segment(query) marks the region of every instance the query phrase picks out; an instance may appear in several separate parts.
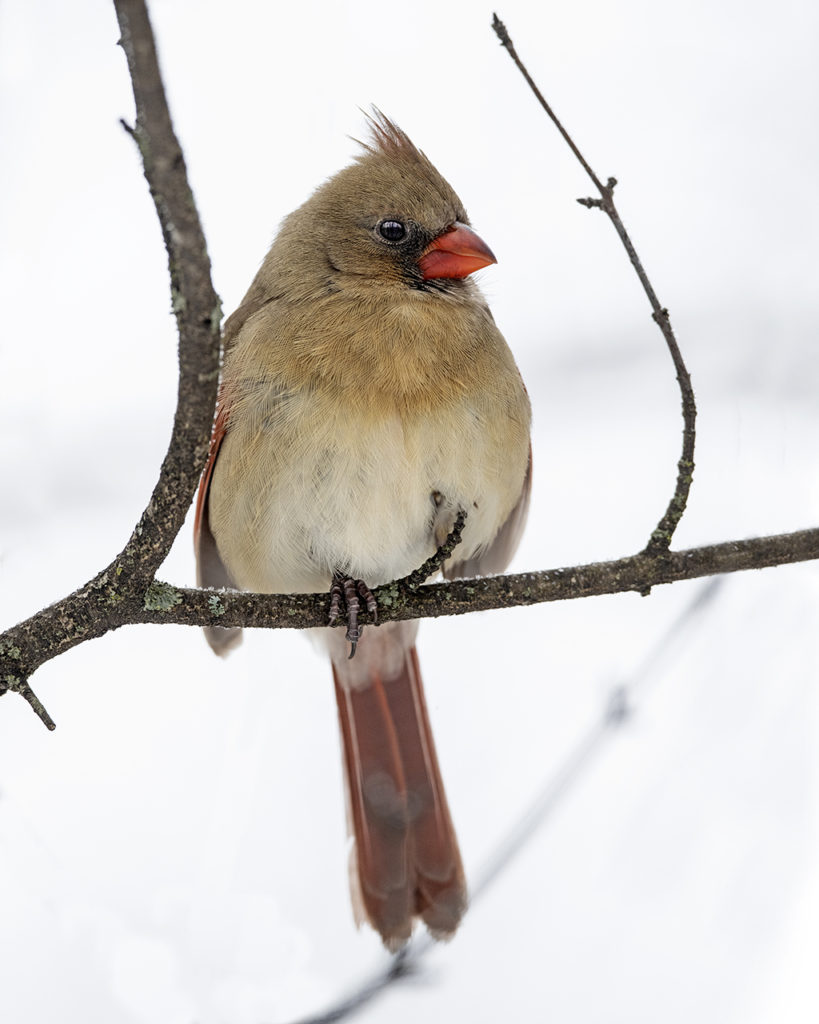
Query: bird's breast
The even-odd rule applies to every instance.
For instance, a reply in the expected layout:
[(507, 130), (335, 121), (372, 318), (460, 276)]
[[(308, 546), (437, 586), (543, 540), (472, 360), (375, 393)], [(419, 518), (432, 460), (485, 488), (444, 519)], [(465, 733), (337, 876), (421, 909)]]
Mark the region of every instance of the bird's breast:
[(528, 458), (528, 405), (510, 413), (509, 402), (494, 401), (491, 392), (478, 398), (455, 390), (448, 400), (416, 409), (381, 394), (376, 402), (337, 394), (333, 389), (311, 388), (270, 393), (262, 414), (254, 415), (247, 402), (231, 424), (213, 474), (209, 519), (223, 560), (240, 588), (272, 592), (308, 592), (325, 590), (335, 569), (363, 579), (373, 586), (407, 575), (433, 553), (459, 508), (468, 512), (462, 550), (466, 556), (491, 541), (519, 496)]
[(431, 555), (459, 507), (469, 514), (458, 557), (466, 557), (490, 542), (519, 498), (528, 460), (529, 404), (513, 358), (477, 292), (463, 290), (462, 301), (362, 285), (359, 289), (303, 304), (268, 303), (247, 323), (225, 363), (225, 385), (232, 402), (228, 428), (214, 471), (209, 502), (210, 524), (226, 567), (240, 588), (274, 592), (318, 591), (326, 588), (335, 569), (377, 585), (410, 573)]

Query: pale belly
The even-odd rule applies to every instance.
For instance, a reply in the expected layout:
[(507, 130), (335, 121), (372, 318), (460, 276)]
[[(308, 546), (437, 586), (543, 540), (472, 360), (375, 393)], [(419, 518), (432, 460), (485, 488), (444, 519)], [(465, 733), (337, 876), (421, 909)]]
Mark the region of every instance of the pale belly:
[(210, 524), (223, 560), (236, 584), (243, 589), (270, 592), (314, 592), (326, 590), (336, 569), (375, 586), (409, 574), (433, 554), (460, 507), (469, 515), (457, 559), (469, 557), (491, 542), (519, 498), (528, 460), (528, 424), (504, 422), (485, 408), (477, 411), (466, 403), (411, 419), (394, 412), (382, 416), (360, 409), (322, 407), (314, 394), (310, 399), (292, 398), (256, 425), (232, 422), (216, 463), (210, 494)]

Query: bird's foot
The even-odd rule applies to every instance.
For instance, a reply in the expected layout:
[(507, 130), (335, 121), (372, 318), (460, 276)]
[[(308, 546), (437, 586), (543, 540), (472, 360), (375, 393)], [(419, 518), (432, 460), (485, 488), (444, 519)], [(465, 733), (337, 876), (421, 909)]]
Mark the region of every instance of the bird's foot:
[(365, 602), (366, 609), (377, 624), (377, 602), (371, 590), (363, 580), (356, 580), (336, 572), (330, 590), (330, 605), (328, 623), (331, 627), (338, 623), (342, 601), (346, 607), (347, 619), (347, 629), (345, 637), (351, 644), (351, 650), (349, 658), (353, 658), (364, 627), (358, 625), (358, 617), (361, 607), (359, 598)]

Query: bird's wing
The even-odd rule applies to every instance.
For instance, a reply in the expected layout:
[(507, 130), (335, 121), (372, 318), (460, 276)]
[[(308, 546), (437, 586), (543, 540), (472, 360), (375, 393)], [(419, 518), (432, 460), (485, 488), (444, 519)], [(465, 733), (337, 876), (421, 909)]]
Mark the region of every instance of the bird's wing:
[[(198, 491), (194, 524), (194, 544), (197, 568), (197, 584), (201, 587), (206, 587), (238, 589), (223, 562), (209, 523), (208, 499), (210, 483), (221, 445), (227, 432), (230, 413), (230, 403), (224, 388), (220, 387), (216, 414), (211, 437), (207, 462), (203, 472)], [(223, 350), (225, 354), (229, 351), (241, 330), (250, 318), (275, 298), (266, 295), (254, 282), (241, 304), (226, 320), (223, 332)], [(209, 644), (217, 654), (224, 655), (241, 640), (241, 628), (205, 627), (204, 631)]]
[(531, 493), (532, 471), (532, 452), (530, 443), (529, 458), (520, 496), (516, 504), (490, 544), (470, 558), (459, 562), (456, 558), (444, 567), (443, 572), (446, 579), (466, 578), (503, 572), (513, 557), (525, 528)]
[[(222, 587), (235, 587), (222, 561), (209, 525), (208, 496), (211, 479), (220, 448), (227, 431), (230, 412), (230, 403), (224, 387), (220, 386), (217, 402), (217, 412), (212, 431), (207, 461), (199, 484), (194, 523), (194, 543), (197, 565), (197, 581), (199, 586)], [(242, 303), (226, 320), (223, 332), (223, 352), (228, 352), (245, 323), (269, 301), (252, 286)]]
[[(214, 537), (210, 528), (208, 509), (208, 493), (216, 460), (227, 429), (230, 408), (221, 393), (210, 443), (208, 458), (200, 483), (197, 498), (194, 525), (194, 542), (197, 571), (197, 584), (201, 587), (237, 589), (222, 560)], [(206, 638), (214, 652), (220, 655), (227, 654), (241, 639), (241, 629), (207, 626), (204, 630)]]
[(210, 484), (217, 457), (227, 429), (229, 408), (220, 389), (217, 412), (210, 441), (207, 463), (203, 471), (198, 490), (194, 524), (194, 543), (197, 562), (197, 582), (199, 586), (232, 586), (226, 569), (221, 561), (209, 524), (208, 505), (208, 496)]

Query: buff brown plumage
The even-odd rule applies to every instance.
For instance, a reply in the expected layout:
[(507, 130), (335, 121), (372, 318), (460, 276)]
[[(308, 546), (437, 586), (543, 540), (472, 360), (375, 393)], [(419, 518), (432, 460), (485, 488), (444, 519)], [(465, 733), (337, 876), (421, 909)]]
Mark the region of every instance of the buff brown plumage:
[[(370, 121), (371, 136), (356, 161), (325, 182), (286, 220), (240, 306), (225, 324), (226, 359), (210, 459), (200, 488), (196, 532), (199, 584), (269, 592), (317, 592), (346, 579), (360, 593), (414, 571), (443, 542), (460, 508), (469, 513), (461, 542), (443, 572), (449, 577), (502, 571), (513, 554), (525, 521), (531, 477), (529, 402), (513, 358), (470, 274), (495, 260), (485, 243), (473, 232), (460, 199), (423, 153), (388, 119), (377, 112)], [(415, 648), (416, 622), (367, 627), (352, 659), (340, 630), (318, 630), (331, 658), (342, 735), (349, 816), (355, 840), (352, 876), (356, 906), (392, 950), (406, 942), (418, 917), (437, 938), (453, 935), (468, 903), (462, 863), (437, 761)], [(213, 648), (222, 654), (237, 640), (238, 630), (207, 630)]]

